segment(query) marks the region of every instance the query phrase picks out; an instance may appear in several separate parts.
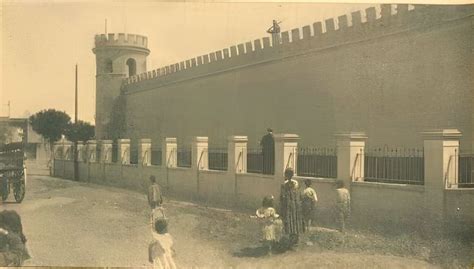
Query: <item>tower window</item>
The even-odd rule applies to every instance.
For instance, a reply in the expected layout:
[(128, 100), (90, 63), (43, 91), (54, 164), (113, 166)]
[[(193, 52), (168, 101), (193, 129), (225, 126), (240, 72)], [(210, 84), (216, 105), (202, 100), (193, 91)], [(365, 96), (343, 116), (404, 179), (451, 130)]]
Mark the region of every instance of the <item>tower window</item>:
[(131, 59), (128, 59), (126, 63), (128, 67), (128, 75), (131, 76), (137, 75), (136, 74), (136, 62), (133, 58), (129, 58)]
[(109, 60), (106, 60), (105, 68), (105, 72), (108, 73), (113, 73), (113, 65), (112, 60), (108, 59)]

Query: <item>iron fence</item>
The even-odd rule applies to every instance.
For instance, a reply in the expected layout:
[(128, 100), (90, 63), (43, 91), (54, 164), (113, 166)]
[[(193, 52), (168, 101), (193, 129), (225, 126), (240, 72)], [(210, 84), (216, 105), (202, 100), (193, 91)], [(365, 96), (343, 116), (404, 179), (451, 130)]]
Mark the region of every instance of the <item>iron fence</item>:
[(422, 185), (424, 184), (424, 151), (419, 149), (398, 149), (379, 148), (365, 151), (364, 158), (365, 181), (375, 182)]
[(474, 188), (474, 153), (467, 154), (459, 153), (458, 170), (459, 174), (458, 179), (458, 187), (461, 188)]
[(130, 164), (138, 164), (138, 150), (130, 150)]
[(180, 167), (190, 168), (191, 166), (191, 150), (186, 148), (178, 148), (177, 153), (177, 166)]
[(247, 149), (247, 172), (250, 173), (263, 173), (263, 154), (261, 149)]
[(337, 178), (337, 156), (335, 148), (298, 148), (297, 165), (297, 172), (299, 176), (315, 177), (330, 178)]
[(115, 140), (112, 145), (112, 162), (115, 163), (118, 161), (118, 144)]
[(228, 167), (228, 155), (227, 148), (209, 148), (208, 151), (208, 164), (209, 170), (216, 170), (227, 171)]
[(151, 154), (151, 164), (154, 165), (162, 165), (162, 150), (160, 149), (152, 149)]

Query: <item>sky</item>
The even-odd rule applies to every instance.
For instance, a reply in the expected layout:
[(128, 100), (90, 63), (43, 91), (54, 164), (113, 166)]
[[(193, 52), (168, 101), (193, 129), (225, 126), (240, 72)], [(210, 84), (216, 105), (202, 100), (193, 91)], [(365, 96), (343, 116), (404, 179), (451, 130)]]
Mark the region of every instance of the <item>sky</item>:
[[(90, 1), (2, 1), (1, 16), (2, 41), (0, 45), (1, 59), (0, 82), (0, 116), (6, 116), (9, 110), (11, 117), (25, 117), (43, 109), (54, 108), (65, 112), (74, 118), (74, 70), (77, 63), (79, 71), (79, 119), (94, 123), (95, 103), (95, 55), (91, 52), (94, 45), (94, 35), (104, 33), (107, 18), (107, 33), (116, 33), (123, 32), (148, 36), (148, 45), (151, 52), (147, 60), (148, 71), (154, 69), (241, 43), (268, 36), (266, 31), (271, 25), (273, 19), (282, 20), (281, 29), (285, 31), (311, 24), (315, 22), (367, 8), (377, 4), (332, 4), (276, 2), (255, 3), (217, 2), (170, 2)], [(10, 101), (10, 110), (6, 104)]]

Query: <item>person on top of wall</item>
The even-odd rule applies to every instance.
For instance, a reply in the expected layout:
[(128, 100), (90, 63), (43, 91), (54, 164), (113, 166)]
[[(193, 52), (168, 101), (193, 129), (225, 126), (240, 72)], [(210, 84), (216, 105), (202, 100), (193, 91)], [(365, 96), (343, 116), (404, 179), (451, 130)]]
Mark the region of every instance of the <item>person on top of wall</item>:
[(270, 128), (267, 129), (267, 134), (262, 137), (260, 144), (262, 148), (263, 162), (263, 174), (274, 174), (274, 165), (275, 147), (273, 134), (273, 130)]
[(147, 195), (149, 204), (152, 210), (162, 205), (163, 201), (161, 190), (159, 185), (157, 184), (155, 176), (151, 175), (150, 178), (151, 185), (149, 186)]
[(294, 174), (293, 168), (287, 168), (285, 171), (285, 182), (281, 185), (280, 200), (280, 215), (282, 219), (284, 226), (284, 231), (289, 240), (289, 247), (290, 249), (297, 245), (299, 240), (299, 234), (305, 231), (302, 222), (302, 216), (300, 200), (300, 194), (298, 182), (292, 178)]
[(350, 194), (348, 190), (344, 186), (344, 181), (342, 180), (337, 180), (336, 183), (336, 190), (337, 194), (336, 199), (336, 213), (338, 228), (340, 232), (344, 232), (347, 220), (350, 214)]

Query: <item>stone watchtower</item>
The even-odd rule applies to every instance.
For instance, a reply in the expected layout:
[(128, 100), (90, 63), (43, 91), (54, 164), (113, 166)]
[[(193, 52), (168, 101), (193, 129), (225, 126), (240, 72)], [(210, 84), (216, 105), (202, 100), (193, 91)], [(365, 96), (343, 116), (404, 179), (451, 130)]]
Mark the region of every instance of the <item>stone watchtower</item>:
[(122, 33), (116, 34), (111, 33), (107, 35), (103, 34), (95, 36), (95, 46), (92, 50), (96, 56), (96, 109), (95, 116), (96, 134), (96, 139), (104, 139), (109, 138), (110, 134), (107, 134), (107, 126), (111, 120), (111, 115), (114, 104), (119, 95), (123, 79), (138, 74), (146, 72), (146, 58), (151, 51), (147, 48), (147, 37), (139, 35), (126, 34)]

